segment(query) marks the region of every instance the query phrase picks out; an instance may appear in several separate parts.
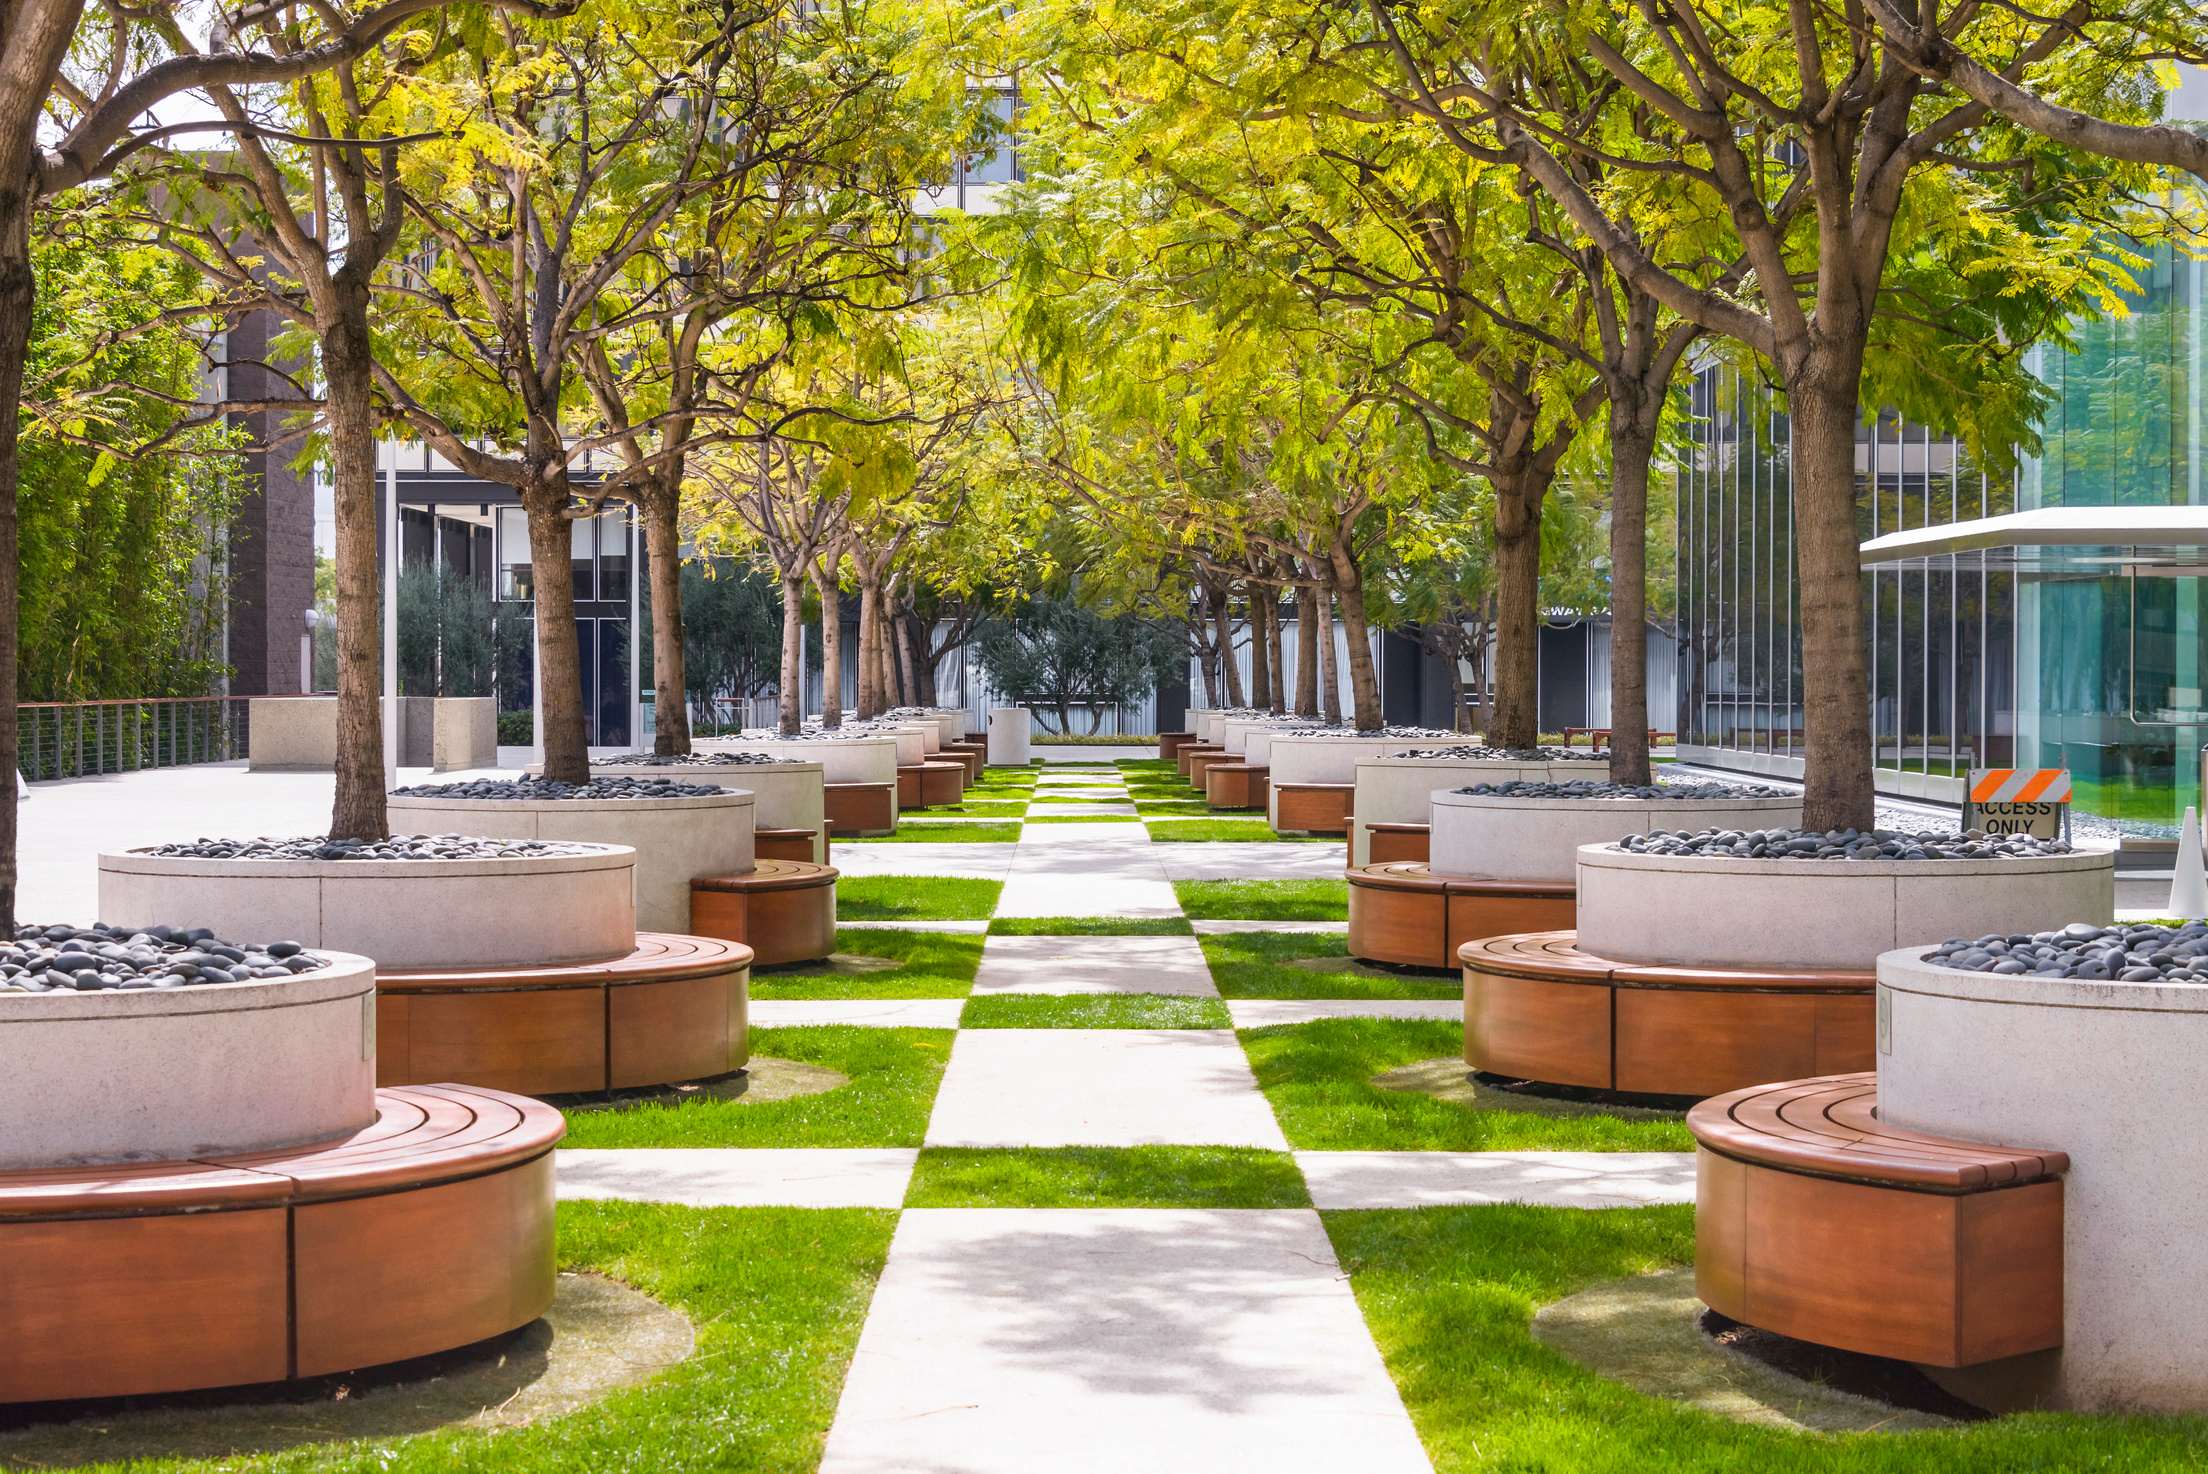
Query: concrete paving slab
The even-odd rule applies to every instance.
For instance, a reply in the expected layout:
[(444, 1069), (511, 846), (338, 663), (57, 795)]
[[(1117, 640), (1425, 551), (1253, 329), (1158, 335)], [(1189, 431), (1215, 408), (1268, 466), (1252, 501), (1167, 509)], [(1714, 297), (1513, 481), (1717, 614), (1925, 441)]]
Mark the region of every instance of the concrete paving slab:
[(1119, 845), (1141, 848), (1150, 844), (1146, 828), (1138, 821), (1107, 822), (1057, 825), (1023, 825), (1020, 842), (1023, 846), (1076, 844), (1087, 845)]
[(902, 1214), (826, 1443), (820, 1474), (1248, 1474), (1258, 1471), (1354, 1471), (1358, 1474), (1427, 1474), (1431, 1467), (1315, 1213), (1303, 1210), (908, 1210)]
[(902, 842), (871, 844), (862, 841), (838, 842), (832, 845), (830, 863), (845, 875), (932, 875), (977, 878), (1003, 879), (1011, 867), (1015, 843)]
[(1193, 920), (1191, 924), (1196, 935), (1223, 935), (1256, 932), (1274, 932), (1300, 934), (1346, 934), (1347, 921)]
[(749, 1024), (758, 1028), (836, 1025), (957, 1029), (964, 1004), (963, 998), (857, 1000), (752, 999), (748, 1004)]
[(1223, 879), (1339, 878), (1346, 872), (1346, 845), (1334, 842), (1218, 841), (1160, 843), (1157, 847), (1158, 860), (1170, 880)]
[(1113, 829), (1140, 826), (1084, 825), (1027, 826), (994, 913), (996, 917), (1071, 916), (1170, 917), (1181, 915), (1178, 899), (1157, 861), (1155, 848), (1144, 839), (1115, 842), (1062, 843), (1041, 838), (1067, 831)]
[(956, 1038), (924, 1141), (931, 1146), (1127, 1146), (1149, 1144), (1228, 1145), (1285, 1150), (1286, 1143), (1233, 1032), (1224, 1030), (1039, 1030), (989, 1029), (962, 1031)]
[(1228, 1011), (1236, 1028), (1251, 1028), (1345, 1017), (1363, 1017), (1461, 1022), (1464, 1006), (1456, 999), (1418, 1000), (1341, 1000), (1251, 999), (1228, 1001)]
[(918, 1153), (908, 1149), (565, 1149), (555, 1153), (560, 1199), (609, 1199), (674, 1203), (703, 1207), (897, 1208), (902, 1204)]
[(1026, 817), (1030, 819), (1052, 817), (1118, 817), (1132, 819), (1138, 817), (1133, 803), (1096, 802), (1092, 803), (1037, 803), (1029, 807)]
[(989, 924), (988, 920), (839, 920), (838, 926), (843, 928), (929, 932), (961, 934), (986, 934)]
[(1633, 1152), (1296, 1152), (1316, 1207), (1323, 1209), (1402, 1209), (1437, 1206), (1509, 1203), (1595, 1209), (1695, 1201), (1695, 1161), (1693, 1153)]
[(1213, 997), (1219, 996), (1200, 946), (1193, 936), (996, 936), (986, 939), (973, 990), (976, 996), (993, 993), (1059, 994), (1147, 993)]

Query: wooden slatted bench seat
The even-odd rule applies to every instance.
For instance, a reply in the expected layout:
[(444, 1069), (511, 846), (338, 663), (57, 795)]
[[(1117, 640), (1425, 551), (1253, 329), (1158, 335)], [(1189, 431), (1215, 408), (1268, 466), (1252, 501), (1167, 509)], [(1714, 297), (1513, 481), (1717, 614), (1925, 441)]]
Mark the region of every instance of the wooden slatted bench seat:
[(529, 1324), (551, 1305), (555, 1287), (553, 1146), (566, 1130), (561, 1113), (537, 1101), (459, 1085), (378, 1090), (376, 1122), (346, 1137), (285, 1150), (187, 1160), (0, 1172), (0, 1316), (11, 1332), (0, 1344), (0, 1399), (26, 1401), (152, 1394), (326, 1375), (453, 1349)]
[(1956, 1367), (2055, 1347), (2063, 1340), (2063, 1153), (1943, 1139), (1887, 1126), (1878, 1119), (1876, 1075), (1857, 1073), (1759, 1085), (1702, 1101), (1687, 1116), (1697, 1143), (1697, 1294), (1709, 1306), (1742, 1323), (1806, 1341), (1942, 1367)]
[(462, 970), (379, 970), (377, 980), (377, 1077), (379, 1086), (404, 1086), (449, 1081), (531, 1095), (609, 1090), (704, 1078), (741, 1068), (748, 1056), (748, 976), (753, 950), (738, 942), (702, 936), (638, 932), (635, 951), (603, 962)]
[(1465, 977), (1465, 1058), (1474, 1069), (1527, 1079), (1625, 1092), (1707, 1097), (1773, 1080), (1872, 1068), (1875, 1062), (1874, 972), (1846, 970), (1731, 969), (1627, 963), (1580, 952), (1573, 930), (1501, 935), (1466, 943), (1458, 950)]
[(1267, 800), (1269, 765), (1240, 762), (1214, 763), (1206, 768), (1204, 775), (1207, 802), (1210, 807), (1242, 809), (1263, 807)]
[(932, 760), (955, 764), (960, 768), (960, 783), (962, 791), (978, 782), (985, 763), (985, 749), (978, 750), (971, 746), (946, 742)]
[(1186, 764), (1190, 786), (1200, 791), (1206, 791), (1208, 782), (1207, 774), (1210, 768), (1217, 765), (1240, 764), (1243, 760), (1241, 755), (1228, 752), (1223, 748), (1209, 748), (1197, 750), (1183, 749), (1188, 758)]
[(1215, 743), (1191, 742), (1180, 747), (1175, 755), (1178, 771), (1183, 778), (1191, 781), (1192, 786), (1200, 785), (1200, 780), (1192, 770), (1194, 759), (1200, 755), (1212, 755), (1223, 759), (1227, 755), (1224, 747)]
[(895, 833), (898, 808), (898, 784), (891, 782), (825, 783), (823, 789), (825, 815), (837, 834), (851, 838)]
[(905, 810), (955, 805), (959, 803), (964, 789), (964, 764), (932, 760), (917, 764), (898, 766), (898, 808)]
[(1348, 949), (1350, 956), (1393, 964), (1446, 969), (1458, 964), (1458, 948), (1475, 939), (1511, 933), (1549, 930), (1573, 924), (1576, 891), (1573, 885), (1434, 875), (1425, 860), (1376, 863), (1348, 870)]
[[(1385, 823), (1375, 822), (1366, 824), (1368, 864), (1424, 863), (1430, 860), (1430, 825), (1425, 823)], [(1547, 929), (1543, 927), (1512, 927), (1511, 930)]]
[(1196, 733), (1183, 731), (1184, 732), (1162, 732), (1158, 734), (1159, 758), (1165, 761), (1174, 761), (1180, 749), (1196, 740)]
[(1274, 799), (1273, 826), (1277, 831), (1346, 835), (1354, 797), (1355, 783), (1294, 782), (1271, 784)]
[(826, 833), (802, 828), (759, 828), (754, 831), (755, 855), (761, 859), (784, 859), (813, 863), (816, 841), (820, 842), (825, 852)]
[(754, 965), (766, 966), (825, 957), (835, 952), (837, 868), (804, 862), (760, 860), (752, 873), (734, 876), (698, 878), (691, 882), (690, 926), (695, 935), (745, 944), (754, 954)]

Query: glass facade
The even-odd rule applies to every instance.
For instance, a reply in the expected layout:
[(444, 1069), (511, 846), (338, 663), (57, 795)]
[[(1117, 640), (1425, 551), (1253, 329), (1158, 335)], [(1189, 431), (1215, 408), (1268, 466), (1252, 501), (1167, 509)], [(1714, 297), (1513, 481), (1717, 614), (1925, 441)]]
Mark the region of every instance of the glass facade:
[[(1864, 576), (1876, 774), (1882, 791), (1956, 802), (1969, 767), (2066, 766), (2074, 775), (2077, 808), (2139, 833), (2173, 834), (2186, 806), (2201, 804), (2201, 749), (2208, 732), (2200, 578), (2208, 574), (2208, 508), (2204, 499), (2204, 266), (2157, 249), (2123, 315), (2075, 325), (2073, 348), (2040, 347), (2028, 362), (2053, 393), (2040, 454), (2007, 476), (1973, 466), (1958, 444), (1887, 416), (1858, 430), (1857, 521), (1864, 541), (1911, 534), (1996, 518), (1969, 549), (1869, 554)], [(1785, 421), (1774, 395), (1725, 368), (1708, 368), (1694, 381), (1693, 449), (1679, 473), (1680, 740), (1737, 766), (1798, 773), (1801, 754), (1801, 669)], [(2182, 544), (2191, 527), (2152, 529), (2118, 509), (2101, 521), (2141, 528), (2091, 543), (2051, 544), (2029, 515), (2048, 509), (2201, 507), (2197, 547)]]

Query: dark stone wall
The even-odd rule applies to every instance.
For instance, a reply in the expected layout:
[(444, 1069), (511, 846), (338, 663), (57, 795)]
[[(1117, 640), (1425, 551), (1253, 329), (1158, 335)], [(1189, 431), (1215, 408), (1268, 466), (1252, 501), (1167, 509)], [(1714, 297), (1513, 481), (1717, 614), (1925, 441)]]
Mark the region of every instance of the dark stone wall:
[[(230, 531), (229, 659), (233, 669), (232, 694), (292, 694), (301, 690), (300, 637), (304, 632), (304, 612), (314, 606), (314, 500), (311, 480), (290, 467), (297, 447), (289, 446), (272, 451), (248, 451), (242, 456), (239, 504)], [(278, 326), (271, 315), (256, 312), (237, 324), (229, 333), (230, 397), (238, 399), (289, 397), (289, 384), (262, 366), (270, 357), (268, 341)], [(266, 412), (232, 417), (236, 425), (257, 438), (264, 438), (282, 424), (282, 413)]]

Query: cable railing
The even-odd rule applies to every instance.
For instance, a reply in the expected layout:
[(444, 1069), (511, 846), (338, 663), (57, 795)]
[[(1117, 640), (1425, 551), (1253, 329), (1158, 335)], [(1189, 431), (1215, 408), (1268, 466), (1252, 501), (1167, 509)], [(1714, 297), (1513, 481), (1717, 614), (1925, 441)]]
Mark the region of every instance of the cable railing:
[(26, 780), (40, 781), (245, 758), (250, 743), (249, 697), (204, 696), (18, 704), (19, 767)]

